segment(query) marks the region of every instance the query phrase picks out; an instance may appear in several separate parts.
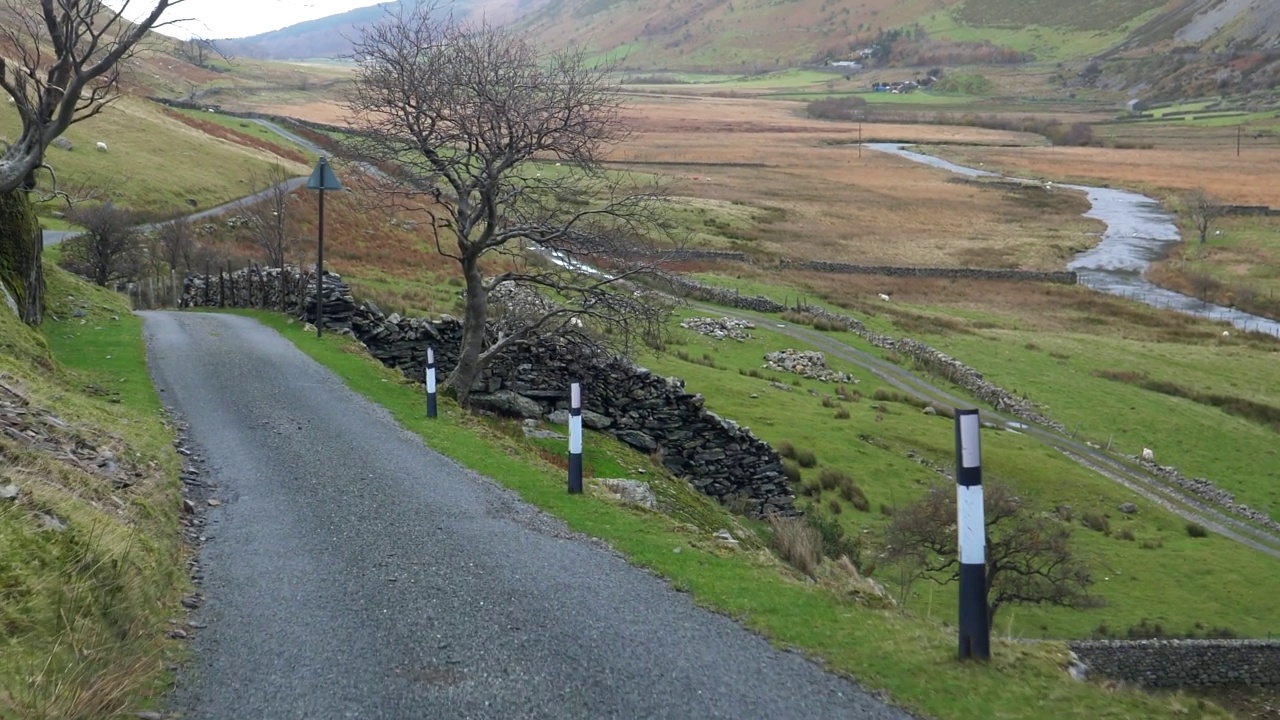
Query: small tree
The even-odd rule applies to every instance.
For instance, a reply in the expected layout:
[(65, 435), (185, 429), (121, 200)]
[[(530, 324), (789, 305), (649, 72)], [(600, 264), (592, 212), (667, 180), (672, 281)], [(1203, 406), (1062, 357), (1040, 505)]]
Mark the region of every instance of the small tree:
[[(1074, 550), (1070, 542), (1070, 528), (1058, 521), (1029, 512), (1021, 499), (1002, 483), (987, 483), (984, 487), (984, 507), (986, 531), (986, 571), (989, 623), (993, 622), (998, 609), (1010, 603), (1047, 604), (1070, 607), (1095, 607), (1102, 600), (1087, 593), (1093, 581), (1088, 565)], [(922, 499), (896, 511), (885, 533), (885, 560), (910, 567), (908, 582), (919, 576), (944, 585), (959, 579), (956, 497), (954, 486), (931, 488)]]
[(189, 272), (192, 268), (192, 260), (195, 249), (194, 232), (189, 221), (184, 218), (180, 218), (162, 223), (153, 231), (156, 241), (158, 254), (167, 266), (169, 270), (177, 272)]
[(1225, 206), (1216, 198), (1200, 187), (1187, 194), (1184, 198), (1184, 203), (1191, 222), (1198, 235), (1201, 246), (1206, 242), (1208, 233), (1214, 221), (1225, 214)]
[(290, 214), (290, 200), (292, 196), (288, 183), (289, 175), (277, 164), (264, 178), (251, 180), (251, 184), (255, 193), (260, 195), (262, 199), (241, 212), (249, 220), (248, 229), (254, 241), (266, 256), (268, 267), (283, 267), (288, 257), (293, 251), (297, 238), (295, 225)]
[[(367, 165), (395, 170), (381, 173), (380, 197), (390, 206), (424, 212), (438, 252), (456, 261), (465, 282), (464, 332), (457, 364), (445, 384), (465, 406), (479, 372), (509, 345), (533, 335), (556, 332), (625, 352), (631, 340), (660, 330), (667, 310), (624, 282), (654, 267), (631, 259), (651, 256), (648, 243), (658, 226), (660, 193), (602, 165), (605, 151), (628, 136), (620, 117), (621, 101), (608, 64), (590, 66), (584, 51), (539, 52), (529, 37), (485, 24), (460, 24), (423, 2), (365, 30), (354, 51), (360, 65), (346, 103), (356, 139), (348, 151)], [(551, 300), (504, 327), (501, 335), (487, 336), (490, 293), (500, 286), (521, 286)], [(606, 273), (589, 270), (609, 261), (614, 263)]]
[(109, 201), (103, 204), (78, 208), (69, 216), (73, 222), (85, 228), (85, 232), (64, 242), (62, 257), (63, 266), (90, 279), (101, 287), (117, 281), (136, 279), (143, 262), (141, 235), (135, 227), (130, 213), (115, 206)]
[(142, 12), (126, 0), (113, 9), (102, 0), (4, 0), (4, 22), (0, 24), (0, 86), (12, 100), (22, 127), (13, 143), (0, 147), (0, 196), (0, 208), (12, 222), (0, 227), (0, 280), (10, 287), (19, 299), (23, 321), (38, 325), (42, 315), (44, 282), (41, 261), (41, 239), (26, 193), (36, 188), (36, 170), (42, 166), (46, 148), (71, 124), (96, 115), (117, 96), (121, 66), (151, 29), (161, 27), (160, 16), (183, 0), (159, 0)]

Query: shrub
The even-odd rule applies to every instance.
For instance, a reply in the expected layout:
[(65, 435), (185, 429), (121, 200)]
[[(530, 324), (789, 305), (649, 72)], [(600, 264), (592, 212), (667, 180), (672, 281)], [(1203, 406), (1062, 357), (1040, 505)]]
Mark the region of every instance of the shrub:
[(844, 476), (842, 472), (830, 469), (823, 469), (820, 473), (819, 478), (819, 482), (824, 490), (833, 490), (840, 486), (841, 480)]
[(827, 395), (822, 396), (822, 403), (823, 407), (827, 408), (831, 408), (836, 406), (837, 401), (833, 396)]
[(814, 498), (819, 498), (822, 492), (820, 485), (816, 482), (797, 483), (800, 494)]
[(894, 514), (894, 508), (886, 504), (882, 503), (879, 505), (880, 510), (880, 514), (887, 517), (892, 517)]
[(858, 539), (847, 536), (844, 528), (838, 521), (821, 512), (816, 506), (805, 515), (805, 522), (821, 536), (822, 553), (828, 558), (837, 559), (846, 555), (857, 567), (861, 568), (860, 561), (861, 546)]
[(1134, 532), (1131, 528), (1126, 527), (1122, 529), (1117, 533), (1117, 538), (1128, 541), (1135, 541), (1136, 539)]
[(770, 546), (780, 559), (806, 575), (812, 576), (822, 557), (823, 547), (823, 537), (807, 520), (796, 518), (781, 518), (775, 517), (770, 520), (771, 537)]
[(811, 468), (817, 466), (817, 461), (816, 456), (813, 451), (806, 449), (796, 450), (795, 459), (802, 468)]
[(838, 515), (842, 513), (843, 507), (837, 498), (830, 498), (828, 505), (830, 512), (834, 515)]
[(782, 465), (782, 473), (790, 483), (797, 484), (801, 482), (802, 478), (802, 474), (798, 465), (791, 461), (787, 460), (783, 460)]
[(835, 414), (835, 419), (846, 420), (851, 419), (851, 414), (847, 408), (842, 407), (838, 408)]
[(1140, 547), (1146, 550), (1155, 550), (1163, 547), (1163, 542), (1159, 539), (1154, 540), (1145, 540), (1141, 542)]
[(1208, 531), (1204, 526), (1194, 522), (1188, 522), (1186, 526), (1186, 531), (1189, 536), (1193, 538), (1203, 538), (1208, 536)]
[(776, 446), (776, 451), (782, 458), (795, 459), (796, 453), (794, 446), (790, 441), (782, 441)]
[(1109, 534), (1110, 530), (1109, 521), (1105, 515), (1097, 512), (1086, 512), (1082, 519), (1082, 524), (1087, 528), (1105, 534)]

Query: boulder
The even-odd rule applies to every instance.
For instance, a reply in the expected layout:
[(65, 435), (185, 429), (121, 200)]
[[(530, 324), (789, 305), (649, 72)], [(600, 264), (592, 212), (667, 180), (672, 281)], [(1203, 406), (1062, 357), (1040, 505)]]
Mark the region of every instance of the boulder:
[(539, 418), (542, 414), (542, 408), (537, 402), (507, 390), (500, 391), (488, 394), (473, 394), (470, 401), (474, 407), (488, 410), (505, 416), (521, 418)]
[(603, 478), (594, 481), (604, 489), (620, 498), (625, 502), (652, 510), (656, 510), (658, 506), (656, 495), (646, 482), (631, 479), (609, 478)]

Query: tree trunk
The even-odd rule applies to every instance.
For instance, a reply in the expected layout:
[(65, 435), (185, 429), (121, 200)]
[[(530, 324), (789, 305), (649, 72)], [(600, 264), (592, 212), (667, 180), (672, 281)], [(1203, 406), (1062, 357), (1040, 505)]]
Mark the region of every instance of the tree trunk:
[(44, 285), (42, 258), (42, 233), (26, 191), (16, 189), (0, 194), (0, 279), (17, 303), (21, 320), (30, 325), (38, 325), (42, 322)]
[(487, 322), (487, 294), (483, 287), (483, 276), (477, 264), (478, 258), (463, 258), (462, 267), (466, 285), (463, 335), (457, 363), (446, 382), (446, 387), (462, 407), (468, 407), (472, 387), (482, 368), (479, 361), (483, 346)]

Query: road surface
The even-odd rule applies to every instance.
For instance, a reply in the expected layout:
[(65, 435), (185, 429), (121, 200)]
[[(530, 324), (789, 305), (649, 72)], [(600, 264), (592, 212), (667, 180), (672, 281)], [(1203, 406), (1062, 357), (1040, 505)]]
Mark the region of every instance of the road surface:
[(193, 448), (209, 460), (204, 479), (218, 484), (222, 505), (210, 510), (201, 555), (204, 600), (190, 667), (180, 676), (173, 709), (192, 719), (261, 718), (504, 718), (909, 718), (798, 655), (779, 650), (727, 618), (695, 607), (689, 597), (523, 503), (493, 482), (464, 470), (397, 427), (385, 412), (363, 400), (280, 336), (249, 318), (202, 313), (142, 312), (152, 375), (165, 401), (186, 419)]

